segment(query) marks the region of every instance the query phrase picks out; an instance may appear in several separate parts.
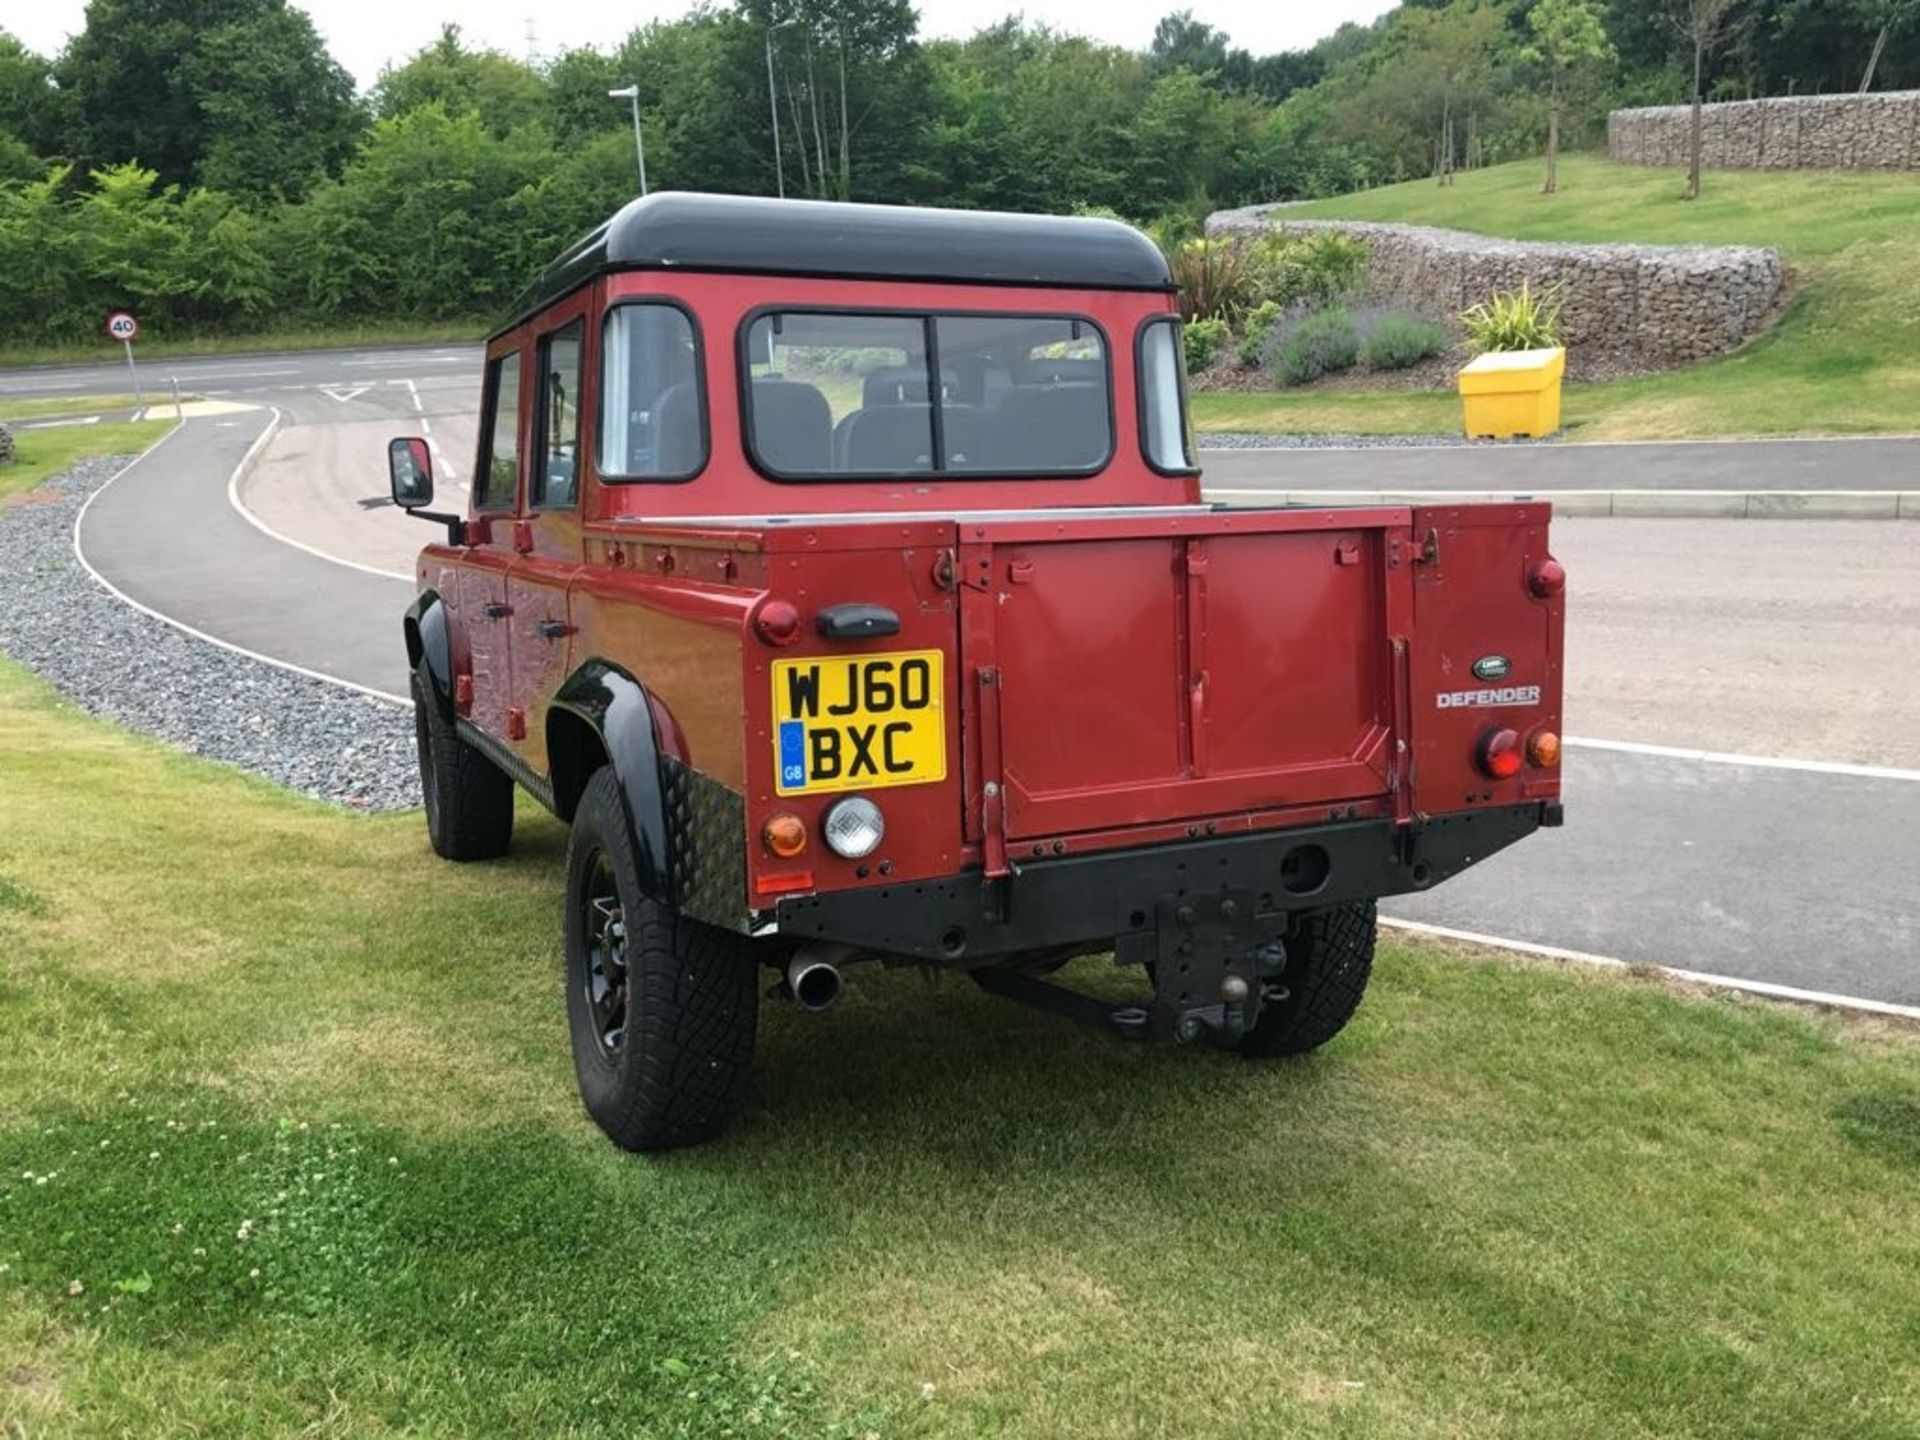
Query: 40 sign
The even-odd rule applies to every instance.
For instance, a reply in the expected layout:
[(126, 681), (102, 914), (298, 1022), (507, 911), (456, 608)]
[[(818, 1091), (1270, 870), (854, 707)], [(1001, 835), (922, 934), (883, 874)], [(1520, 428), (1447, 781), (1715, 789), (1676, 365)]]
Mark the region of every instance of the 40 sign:
[(140, 329), (139, 321), (133, 314), (123, 311), (113, 311), (107, 317), (105, 323), (105, 331), (112, 339), (125, 343), (130, 343), (139, 337)]

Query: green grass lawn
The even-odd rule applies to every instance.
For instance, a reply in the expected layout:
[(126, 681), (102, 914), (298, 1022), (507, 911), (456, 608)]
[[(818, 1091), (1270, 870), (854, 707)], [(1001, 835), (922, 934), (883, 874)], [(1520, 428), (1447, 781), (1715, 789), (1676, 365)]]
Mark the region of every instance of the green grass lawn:
[[(109, 394), (97, 396), (24, 398), (0, 396), (0, 423), (95, 414), (117, 410), (132, 410), (137, 404), (132, 394)], [(170, 393), (165, 400), (170, 403)]]
[(15, 432), (16, 454), (14, 462), (0, 468), (0, 498), (28, 491), (81, 459), (103, 455), (128, 454), (144, 450), (168, 431), (174, 422), (169, 419), (27, 429)]
[[(407, 322), (327, 328), (278, 328), (242, 334), (188, 335), (172, 336), (152, 327), (135, 346), (136, 361), (143, 363), (175, 356), (194, 356), (271, 351), (296, 351), (416, 343), (478, 343), (497, 321), (497, 317), (445, 322)], [(39, 364), (97, 364), (124, 363), (121, 346), (103, 338), (83, 342), (47, 345), (0, 344), (0, 367)]]
[(821, 1018), (770, 1008), (749, 1113), (722, 1143), (651, 1160), (614, 1151), (577, 1107), (559, 981), (560, 827), (529, 815), (510, 860), (461, 868), (431, 858), (416, 814), (371, 819), (330, 810), (83, 718), (0, 661), (0, 1434), (475, 1434), (669, 1436), (1907, 1436), (1920, 1430), (1920, 1035), (1393, 940), (1355, 1025), (1318, 1057), (1260, 1067), (1223, 1054), (1127, 1048), (984, 996), (962, 981), (858, 971), (841, 1008)]
[[(1538, 162), (1520, 162), (1459, 175), (1453, 188), (1418, 181), (1320, 202), (1294, 211), (1303, 218), (1345, 218), (1429, 224), (1518, 239), (1764, 245), (1781, 248), (1802, 285), (1789, 311), (1768, 335), (1729, 357), (1664, 375), (1567, 389), (1565, 415), (1570, 434), (1581, 439), (1920, 431), (1920, 184), (1920, 176), (1895, 174), (1715, 172), (1706, 175), (1703, 199), (1686, 202), (1680, 172), (1623, 165), (1585, 154), (1562, 159), (1560, 194), (1542, 196)], [(1203, 430), (1405, 433), (1457, 430), (1459, 401), (1451, 394), (1314, 394), (1195, 396), (1196, 421)]]

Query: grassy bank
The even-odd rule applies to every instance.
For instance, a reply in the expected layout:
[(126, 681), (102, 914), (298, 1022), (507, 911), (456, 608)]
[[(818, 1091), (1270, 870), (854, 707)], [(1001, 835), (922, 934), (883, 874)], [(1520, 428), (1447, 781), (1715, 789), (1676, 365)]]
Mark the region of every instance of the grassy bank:
[[(135, 345), (136, 361), (143, 363), (164, 358), (366, 347), (418, 343), (477, 343), (497, 321), (496, 317), (447, 322), (397, 322), (386, 326), (296, 327), (263, 330), (253, 333), (173, 336), (151, 331)], [(0, 367), (49, 364), (124, 364), (121, 346), (104, 338), (70, 343), (27, 346), (0, 343)]]
[(0, 468), (0, 498), (27, 491), (82, 459), (103, 455), (124, 454), (144, 450), (162, 436), (174, 423), (171, 419), (132, 422), (105, 422), (91, 425), (20, 429), (15, 433), (16, 457), (13, 463)]
[(110, 411), (133, 410), (137, 403), (132, 394), (104, 394), (91, 396), (24, 398), (0, 395), (0, 422), (17, 422), (69, 416), (98, 414)]
[[(1756, 244), (1781, 248), (1802, 285), (1789, 311), (1767, 336), (1729, 357), (1670, 374), (1602, 385), (1568, 387), (1566, 419), (1576, 439), (1625, 439), (1805, 433), (1848, 434), (1920, 430), (1920, 292), (1911, 281), (1920, 270), (1920, 179), (1897, 174), (1723, 172), (1708, 174), (1702, 200), (1685, 202), (1679, 172), (1616, 165), (1594, 155), (1563, 158), (1560, 194), (1541, 196), (1538, 163), (1521, 162), (1459, 175), (1450, 189), (1419, 181), (1299, 207), (1302, 218), (1343, 218), (1428, 224), (1517, 239), (1692, 244)], [(1458, 426), (1457, 400), (1449, 394), (1399, 394), (1197, 395), (1196, 419), (1202, 429), (1404, 433), (1454, 430)]]
[(0, 1433), (411, 1433), (725, 1435), (1897, 1435), (1920, 1424), (1920, 1036), (1393, 942), (1355, 1027), (1318, 1058), (1275, 1066), (1111, 1044), (949, 983), (863, 972), (827, 1018), (769, 1010), (750, 1113), (722, 1144), (650, 1161), (612, 1151), (578, 1112), (556, 979), (560, 827), (530, 816), (511, 860), (460, 869), (429, 857), (417, 815), (367, 819), (329, 811), (79, 717), (3, 662), (0, 669)]

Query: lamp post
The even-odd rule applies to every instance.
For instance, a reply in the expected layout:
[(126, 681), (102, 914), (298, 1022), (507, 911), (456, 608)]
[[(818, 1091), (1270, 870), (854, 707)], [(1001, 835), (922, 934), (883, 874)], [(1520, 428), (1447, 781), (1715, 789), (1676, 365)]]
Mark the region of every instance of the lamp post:
[(644, 145), (638, 101), (639, 90), (636, 84), (608, 91), (609, 98), (631, 101), (633, 125), (636, 145), (640, 192), (643, 197), (648, 194), (645, 164)]

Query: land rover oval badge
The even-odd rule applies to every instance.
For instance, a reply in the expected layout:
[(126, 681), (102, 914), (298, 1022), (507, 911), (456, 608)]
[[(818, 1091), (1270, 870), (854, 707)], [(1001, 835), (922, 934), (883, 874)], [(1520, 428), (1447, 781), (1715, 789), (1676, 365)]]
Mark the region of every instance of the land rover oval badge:
[(1480, 680), (1492, 682), (1504, 679), (1511, 673), (1511, 663), (1507, 657), (1497, 654), (1482, 657), (1474, 662), (1471, 672)]

